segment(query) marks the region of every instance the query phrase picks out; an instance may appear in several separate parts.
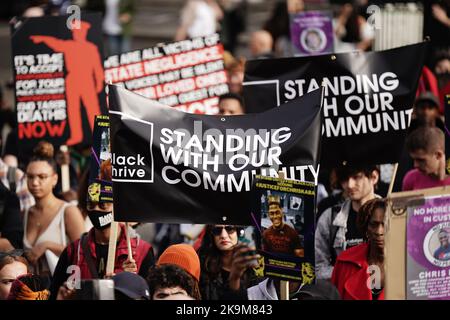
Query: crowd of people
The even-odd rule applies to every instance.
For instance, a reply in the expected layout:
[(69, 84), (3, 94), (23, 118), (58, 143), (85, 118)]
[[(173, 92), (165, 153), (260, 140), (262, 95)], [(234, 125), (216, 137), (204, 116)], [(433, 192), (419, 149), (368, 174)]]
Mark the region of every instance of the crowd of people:
[[(113, 281), (115, 299), (150, 300), (170, 299), (201, 300), (237, 299), (242, 300), (281, 300), (280, 279), (262, 277), (258, 272), (260, 256), (255, 245), (249, 245), (245, 239), (258, 243), (261, 237), (263, 249), (270, 249), (274, 244), (270, 237), (288, 237), (296, 231), (285, 222), (278, 198), (269, 199), (268, 216), (273, 225), (258, 236), (256, 228), (228, 225), (125, 224), (119, 222), (112, 272), (108, 272), (109, 251), (112, 217), (112, 203), (97, 202), (87, 199), (87, 193), (90, 150), (74, 147), (68, 152), (57, 150), (45, 140), (37, 145), (32, 156), (19, 154), (14, 112), (4, 106), (4, 100), (1, 96), (1, 129), (8, 124), (12, 129), (3, 142), (0, 166), (0, 299), (19, 300), (57, 300), (102, 298), (94, 294), (88, 295), (77, 285), (80, 280), (82, 288), (94, 288), (88, 282)], [(385, 218), (387, 207), (386, 192), (380, 186), (380, 167), (376, 165), (344, 165), (321, 173), (316, 214), (315, 247), (316, 282), (308, 284), (289, 281), (289, 300), (322, 299), (355, 299), (384, 300), (384, 279), (389, 270), (384, 270)], [(249, 35), (248, 57), (236, 57), (235, 53), (240, 41), (239, 35), (246, 30), (247, 1), (188, 0), (181, 12), (181, 21), (173, 40), (181, 40), (221, 32), (226, 51), (224, 57), (230, 92), (219, 97), (219, 115), (241, 115), (246, 113), (242, 96), (245, 60), (292, 56), (289, 34), (289, 14), (304, 10), (303, 1), (277, 1), (269, 20), (258, 30)], [(438, 43), (430, 53), (430, 61), (423, 71), (414, 105), (413, 116), (396, 178), (395, 192), (450, 185), (445, 153), (447, 129), (443, 120), (444, 96), (449, 93), (450, 49)], [(337, 51), (370, 50), (374, 36), (364, 11), (368, 4), (357, 1), (336, 7), (334, 26)], [(104, 12), (103, 26), (110, 55), (130, 50), (131, 24), (136, 7), (133, 0), (86, 1), (86, 8)], [(432, 7), (436, 22), (448, 28), (450, 6), (445, 7)], [(300, 257), (304, 257), (304, 250), (294, 235), (281, 249)], [(380, 285), (373, 288), (367, 286), (368, 266), (377, 266), (381, 272)], [(26, 17), (46, 14), (48, 5), (43, 1), (34, 3), (25, 10)], [(61, 166), (65, 164), (70, 166), (70, 191), (61, 191)], [(436, 255), (450, 253), (448, 233), (439, 234), (444, 247)]]

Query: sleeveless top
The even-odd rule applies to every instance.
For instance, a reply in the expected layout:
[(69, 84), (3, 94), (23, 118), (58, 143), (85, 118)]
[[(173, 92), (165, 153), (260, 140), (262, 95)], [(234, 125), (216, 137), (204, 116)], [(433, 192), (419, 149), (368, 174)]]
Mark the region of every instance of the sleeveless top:
[[(33, 248), (33, 246), (46, 241), (57, 243), (66, 247), (67, 243), (67, 239), (65, 227), (65, 218), (64, 220), (65, 209), (73, 204), (66, 202), (59, 208), (57, 213), (46, 229), (40, 234), (33, 245), (30, 244), (27, 238), (28, 209), (25, 213), (24, 218), (24, 234), (23, 239), (24, 249), (29, 250)], [(50, 250), (46, 250), (39, 260), (36, 266), (31, 266), (33, 273), (40, 275), (53, 273), (58, 257)]]

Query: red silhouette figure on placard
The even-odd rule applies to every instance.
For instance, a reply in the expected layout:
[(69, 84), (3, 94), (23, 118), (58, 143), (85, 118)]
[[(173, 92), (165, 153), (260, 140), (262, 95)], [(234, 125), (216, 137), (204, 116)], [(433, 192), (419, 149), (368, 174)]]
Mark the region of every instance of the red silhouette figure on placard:
[(81, 114), (81, 100), (85, 108), (91, 129), (93, 130), (95, 116), (101, 114), (98, 95), (102, 90), (104, 86), (104, 73), (100, 56), (97, 46), (86, 39), (88, 30), (91, 26), (89, 22), (80, 21), (80, 27), (76, 28), (73, 22), (72, 29), (73, 40), (63, 40), (53, 37), (36, 35), (29, 38), (36, 44), (43, 43), (55, 51), (64, 53), (67, 75), (65, 79), (68, 118), (70, 127), (70, 137), (65, 144), (70, 145), (74, 145), (82, 142), (83, 138), (83, 134)]

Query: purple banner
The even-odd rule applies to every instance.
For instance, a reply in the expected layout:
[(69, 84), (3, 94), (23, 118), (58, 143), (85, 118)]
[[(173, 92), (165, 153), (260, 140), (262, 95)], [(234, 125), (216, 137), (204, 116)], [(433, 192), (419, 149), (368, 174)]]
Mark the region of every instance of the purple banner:
[(406, 283), (408, 300), (438, 300), (450, 298), (450, 245), (449, 241), (450, 235), (450, 196), (442, 196), (438, 197), (429, 197), (424, 199), (424, 203), (416, 206), (408, 207), (407, 234), (407, 279)]
[(290, 31), (291, 29), (291, 39), (295, 52), (297, 56), (306, 56), (333, 53), (333, 35), (332, 16), (330, 12), (324, 11), (308, 11), (306, 12), (302, 12), (291, 16)]

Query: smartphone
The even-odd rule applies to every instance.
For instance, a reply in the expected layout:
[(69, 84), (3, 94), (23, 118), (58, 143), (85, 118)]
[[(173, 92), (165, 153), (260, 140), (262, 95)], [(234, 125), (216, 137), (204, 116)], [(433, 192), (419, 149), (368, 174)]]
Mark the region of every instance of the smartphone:
[(114, 281), (110, 279), (90, 279), (88, 280), (81, 280), (80, 285), (80, 289), (76, 289), (75, 298), (77, 300), (115, 300), (114, 287)]

